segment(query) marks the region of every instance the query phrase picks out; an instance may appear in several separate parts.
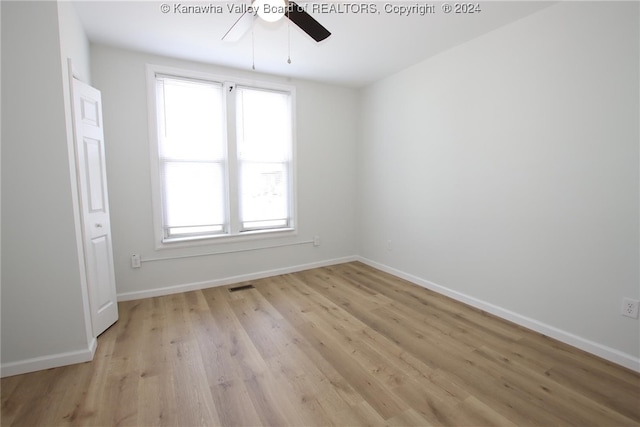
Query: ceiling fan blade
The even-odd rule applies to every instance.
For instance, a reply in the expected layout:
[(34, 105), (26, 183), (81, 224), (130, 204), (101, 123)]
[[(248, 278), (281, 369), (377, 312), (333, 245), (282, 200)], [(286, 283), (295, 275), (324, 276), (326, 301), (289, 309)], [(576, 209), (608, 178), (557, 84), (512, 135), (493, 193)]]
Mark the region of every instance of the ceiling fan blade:
[(302, 8), (292, 1), (289, 1), (288, 13), (287, 14), (288, 18), (301, 29), (316, 41), (319, 42), (325, 39), (331, 35), (329, 31), (317, 21)]
[(252, 25), (254, 20), (254, 14), (249, 11), (245, 11), (236, 21), (231, 27), (225, 34), (222, 38), (223, 41), (234, 42), (239, 40), (242, 36), (248, 32)]

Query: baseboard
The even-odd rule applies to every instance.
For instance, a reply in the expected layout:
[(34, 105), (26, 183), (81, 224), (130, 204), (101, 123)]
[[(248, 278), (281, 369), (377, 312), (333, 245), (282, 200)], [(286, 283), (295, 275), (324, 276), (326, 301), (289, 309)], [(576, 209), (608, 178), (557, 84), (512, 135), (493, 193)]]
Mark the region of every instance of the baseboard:
[(80, 350), (50, 355), (28, 359), (14, 362), (0, 364), (0, 377), (6, 377), (53, 368), (91, 361), (95, 354), (97, 346), (97, 339), (93, 338), (89, 344), (88, 348)]
[(432, 282), (360, 256), (356, 259), (372, 267), (408, 281), (417, 285), (428, 289), (489, 313), (572, 346), (637, 372), (640, 372), (640, 359), (604, 345), (589, 340), (571, 333), (546, 324), (484, 301), (439, 285)]
[(197, 290), (228, 285), (252, 280), (256, 280), (269, 277), (296, 272), (354, 261), (359, 259), (355, 256), (338, 258), (326, 260), (305, 264), (264, 271), (234, 276), (206, 281), (183, 284), (141, 291), (118, 293), (117, 297), (118, 301), (124, 301), (141, 299)]

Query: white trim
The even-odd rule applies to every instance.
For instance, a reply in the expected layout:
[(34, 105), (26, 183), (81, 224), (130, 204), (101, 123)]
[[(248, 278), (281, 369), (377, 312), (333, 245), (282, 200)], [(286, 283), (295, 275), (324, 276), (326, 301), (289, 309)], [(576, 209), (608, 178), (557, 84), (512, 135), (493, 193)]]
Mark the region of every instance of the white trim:
[(225, 254), (238, 253), (263, 250), (277, 248), (313, 244), (314, 240), (309, 240), (307, 241), (303, 241), (270, 245), (261, 247), (252, 247), (239, 249), (214, 252), (209, 252), (192, 254), (172, 256), (152, 258), (142, 257), (140, 260), (141, 263), (162, 261), (180, 259), (192, 258), (210, 256), (215, 256)]
[(640, 359), (631, 355), (560, 329), (487, 302), (437, 284), (427, 280), (357, 255), (357, 260), (377, 269), (403, 279), (481, 310), (542, 334), (620, 365), (640, 373)]
[(80, 350), (50, 355), (33, 358), (14, 362), (4, 363), (0, 366), (0, 374), (1, 378), (42, 370), (80, 363), (91, 361), (95, 354), (97, 347), (97, 339), (93, 338), (89, 344), (88, 348)]
[(351, 262), (358, 260), (357, 256), (349, 256), (340, 258), (332, 259), (311, 263), (252, 273), (205, 281), (189, 283), (141, 291), (127, 292), (118, 294), (118, 301), (127, 301), (168, 295), (196, 290), (222, 286), (281, 275), (322, 267)]
[(157, 103), (156, 96), (156, 86), (155, 73), (160, 69), (147, 63), (146, 68), (148, 128), (148, 151), (150, 158), (150, 169), (151, 175), (149, 176), (151, 187), (152, 208), (154, 232), (154, 243), (156, 248), (162, 247), (162, 239), (163, 233), (162, 226), (163, 222), (162, 215), (162, 207), (161, 191), (159, 183), (160, 176), (158, 154), (157, 141), (159, 140), (156, 107)]
[(219, 243), (234, 243), (277, 238), (294, 237), (298, 235), (298, 231), (293, 228), (287, 228), (285, 229), (271, 229), (255, 231), (249, 231), (245, 232), (241, 235), (230, 235), (224, 234), (208, 236), (204, 236), (191, 238), (178, 238), (166, 240), (162, 243), (163, 247), (154, 247), (159, 251), (167, 249), (186, 248), (201, 246), (210, 246)]

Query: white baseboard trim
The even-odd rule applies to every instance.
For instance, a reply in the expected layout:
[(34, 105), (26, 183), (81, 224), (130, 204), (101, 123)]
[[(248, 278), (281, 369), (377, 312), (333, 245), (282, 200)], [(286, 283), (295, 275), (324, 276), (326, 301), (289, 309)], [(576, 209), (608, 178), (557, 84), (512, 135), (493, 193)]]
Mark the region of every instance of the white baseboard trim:
[(93, 338), (89, 344), (88, 348), (80, 350), (44, 356), (8, 363), (2, 363), (0, 366), (0, 377), (6, 377), (53, 368), (91, 361), (95, 354), (97, 347), (97, 339)]
[(360, 256), (356, 259), (372, 267), (408, 281), (415, 284), (469, 305), (524, 327), (585, 351), (637, 372), (640, 372), (640, 359), (633, 356), (546, 324), (476, 298), (445, 287), (432, 282)]
[(206, 281), (183, 284), (147, 290), (121, 293), (118, 293), (117, 297), (118, 301), (127, 301), (169, 295), (178, 293), (228, 285), (252, 280), (256, 280), (264, 278), (322, 267), (355, 261), (359, 258), (355, 256), (346, 257), (326, 260), (305, 264), (264, 271), (234, 276)]

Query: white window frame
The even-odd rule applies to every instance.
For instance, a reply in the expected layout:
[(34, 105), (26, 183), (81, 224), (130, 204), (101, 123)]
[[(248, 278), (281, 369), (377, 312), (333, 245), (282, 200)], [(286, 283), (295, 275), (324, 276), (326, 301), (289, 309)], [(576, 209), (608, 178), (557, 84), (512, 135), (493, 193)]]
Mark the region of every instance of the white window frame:
[[(216, 243), (231, 242), (295, 235), (297, 234), (297, 209), (296, 172), (297, 166), (296, 149), (295, 86), (213, 74), (158, 65), (147, 64), (147, 79), (150, 165), (154, 231), (156, 249), (183, 247)], [(227, 162), (226, 173), (227, 187), (227, 213), (230, 228), (227, 233), (211, 235), (188, 236), (172, 238), (165, 238), (159, 151), (159, 144), (156, 90), (156, 75), (173, 76), (179, 79), (209, 81), (223, 84), (225, 97), (238, 86), (291, 93), (291, 124), (292, 139), (289, 187), (289, 201), (290, 227), (242, 231), (240, 225), (239, 210), (238, 165), (236, 154), (237, 149), (235, 111), (235, 95), (226, 100), (227, 148)]]

